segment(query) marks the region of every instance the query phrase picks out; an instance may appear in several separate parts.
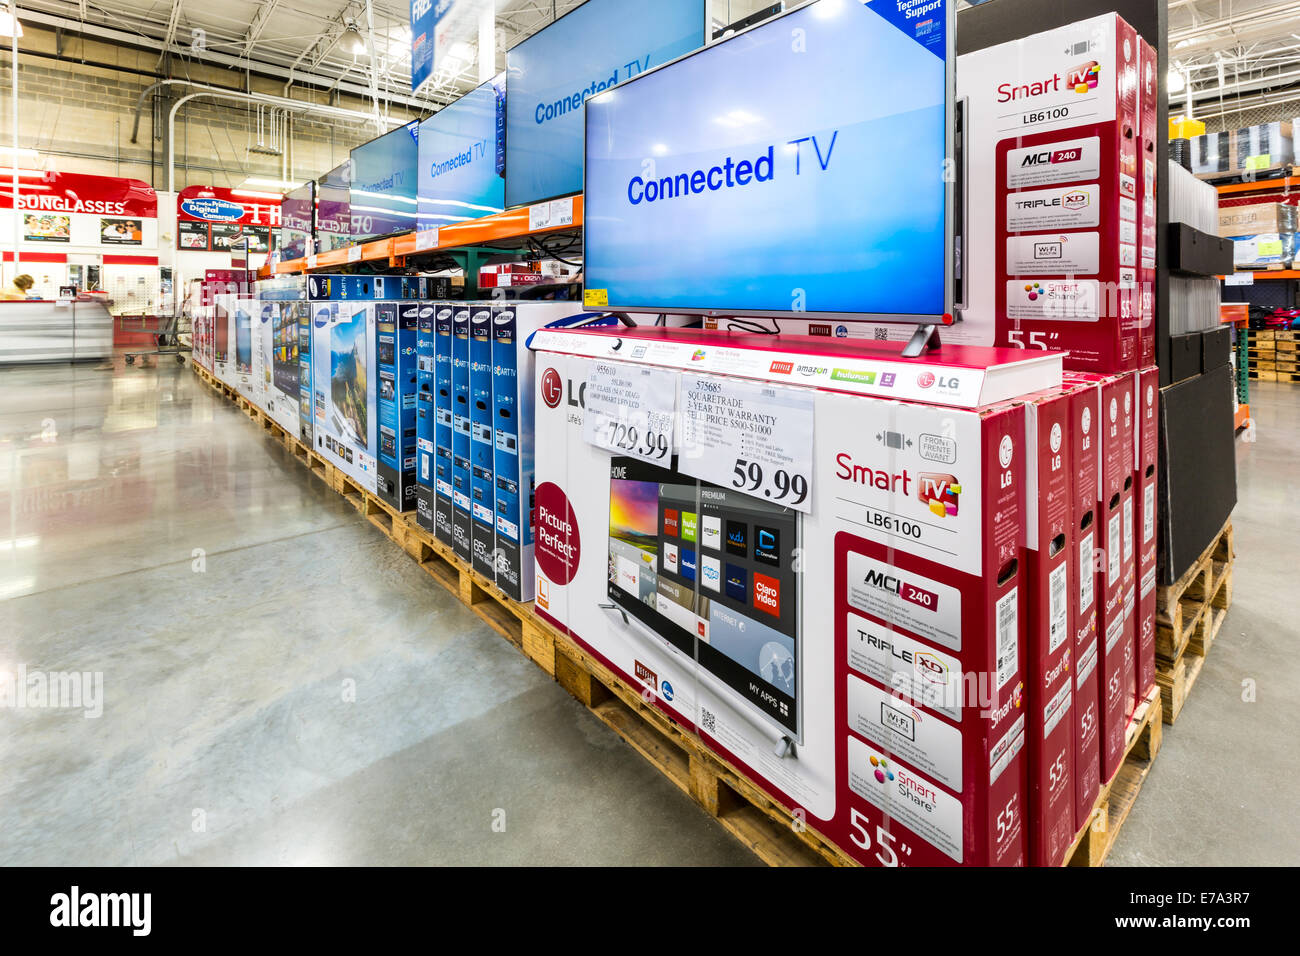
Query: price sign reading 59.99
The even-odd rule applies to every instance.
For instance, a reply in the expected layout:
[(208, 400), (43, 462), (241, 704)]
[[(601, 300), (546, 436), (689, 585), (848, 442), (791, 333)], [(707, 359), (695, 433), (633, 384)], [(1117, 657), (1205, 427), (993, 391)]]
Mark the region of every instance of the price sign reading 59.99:
[(666, 467), (670, 467), (673, 447), (677, 374), (668, 370), (630, 366), (617, 363), (598, 362), (591, 367), (584, 393), (585, 410), (583, 428), (583, 440), (618, 455), (629, 456)]
[(812, 448), (815, 416), (813, 395), (809, 390), (777, 387), (741, 379), (684, 375), (681, 385), (681, 445), (677, 470), (703, 480), (806, 513), (811, 511)]

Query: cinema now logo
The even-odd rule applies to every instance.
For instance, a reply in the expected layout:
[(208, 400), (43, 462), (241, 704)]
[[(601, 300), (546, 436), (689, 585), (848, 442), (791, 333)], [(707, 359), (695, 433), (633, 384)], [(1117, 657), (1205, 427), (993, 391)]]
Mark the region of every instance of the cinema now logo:
[(68, 893), (56, 893), (51, 898), (50, 925), (54, 927), (79, 928), (131, 928), (133, 936), (148, 936), (151, 931), (151, 893), (82, 893), (77, 885), (73, 885)]

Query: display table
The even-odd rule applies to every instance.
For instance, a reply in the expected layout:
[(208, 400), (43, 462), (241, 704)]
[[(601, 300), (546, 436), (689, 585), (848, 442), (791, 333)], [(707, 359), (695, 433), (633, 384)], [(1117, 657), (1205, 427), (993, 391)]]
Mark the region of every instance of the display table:
[(103, 302), (88, 296), (72, 300), (24, 301), (0, 301), (0, 365), (41, 362), (98, 360), (110, 357), (112, 352), (113, 318)]

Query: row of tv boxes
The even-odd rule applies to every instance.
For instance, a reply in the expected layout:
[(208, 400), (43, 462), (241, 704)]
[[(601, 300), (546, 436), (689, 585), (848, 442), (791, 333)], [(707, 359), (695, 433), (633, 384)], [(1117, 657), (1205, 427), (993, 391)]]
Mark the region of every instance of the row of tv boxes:
[(463, 286), (458, 277), (440, 276), (407, 276), (312, 274), (306, 275), (279, 276), (254, 282), (254, 291), (257, 299), (283, 301), (320, 301), (343, 300), (376, 301), (446, 299), (455, 297)]

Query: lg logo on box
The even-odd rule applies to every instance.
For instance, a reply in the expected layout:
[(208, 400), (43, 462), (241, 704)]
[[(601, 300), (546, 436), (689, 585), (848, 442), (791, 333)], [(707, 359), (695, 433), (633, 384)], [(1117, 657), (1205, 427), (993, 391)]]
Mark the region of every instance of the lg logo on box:
[[(549, 408), (556, 408), (564, 397), (566, 383), (554, 368), (547, 368), (539, 380), (539, 388), (542, 400)], [(572, 382), (567, 383), (569, 405), (585, 408), (585, 381), (579, 385), (575, 397)]]
[(1010, 469), (1014, 451), (1014, 443), (1010, 435), (1003, 435), (999, 445), (999, 462), (1004, 470), (1000, 479), (1000, 487), (1005, 489), (1013, 485), (1013, 473)]

